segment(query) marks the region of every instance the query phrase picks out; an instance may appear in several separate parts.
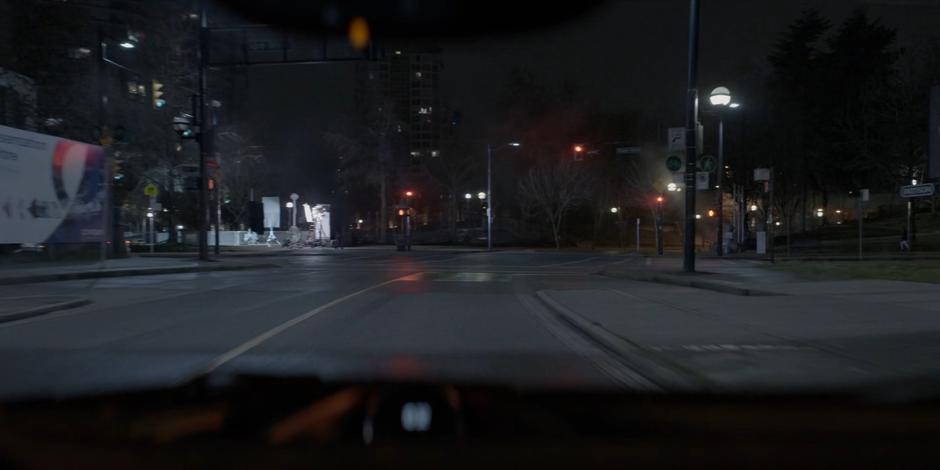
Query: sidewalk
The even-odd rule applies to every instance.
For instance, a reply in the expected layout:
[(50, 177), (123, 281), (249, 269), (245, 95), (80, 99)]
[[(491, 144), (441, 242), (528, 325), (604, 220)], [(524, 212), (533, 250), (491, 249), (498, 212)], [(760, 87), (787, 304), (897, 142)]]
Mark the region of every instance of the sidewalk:
[(874, 384), (940, 374), (936, 358), (940, 348), (940, 290), (933, 285), (912, 282), (861, 280), (857, 281), (785, 282), (773, 288), (788, 296), (746, 297), (662, 285), (609, 282), (597, 287), (572, 289), (559, 285), (538, 292), (538, 299), (574, 328), (614, 354), (633, 369), (666, 390), (758, 391), (867, 390)]
[(602, 270), (599, 274), (610, 277), (711, 290), (728, 294), (747, 296), (787, 295), (777, 289), (778, 285), (799, 280), (795, 275), (763, 269), (765, 262), (752, 260), (735, 260), (713, 257), (697, 257), (696, 262), (696, 273), (682, 273), (683, 261), (681, 256), (666, 256), (635, 256), (634, 262), (611, 265)]
[(30, 283), (97, 278), (199, 272), (256, 269), (278, 267), (278, 265), (268, 262), (243, 262), (231, 260), (223, 260), (204, 262), (198, 262), (191, 254), (185, 258), (148, 258), (135, 256), (121, 259), (110, 259), (102, 262), (96, 261), (5, 263), (0, 266), (0, 285), (10, 285)]

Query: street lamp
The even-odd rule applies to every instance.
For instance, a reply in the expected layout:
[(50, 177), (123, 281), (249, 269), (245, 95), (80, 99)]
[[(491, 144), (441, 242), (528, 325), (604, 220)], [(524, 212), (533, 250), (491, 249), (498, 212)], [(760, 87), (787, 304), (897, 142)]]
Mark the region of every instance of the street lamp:
[(709, 98), (710, 103), (715, 106), (728, 106), (731, 102), (731, 94), (729, 89), (723, 86), (719, 86), (712, 91)]
[(479, 192), (477, 195), (478, 199), (482, 200), (486, 199), (487, 193), (483, 192)]
[(758, 210), (758, 206), (755, 204), (751, 204), (749, 208), (751, 210), (749, 211), (756, 212)]
[(465, 193), (464, 198), (468, 200), (472, 199), (472, 194), (470, 193)]
[[(724, 138), (723, 113), (718, 111), (719, 121), (718, 154), (718, 162), (716, 172), (717, 206), (717, 232), (716, 249), (718, 257), (723, 256), (724, 237), (723, 230), (723, 192), (722, 187), (724, 172)], [(718, 109), (725, 108), (737, 109), (741, 104), (733, 103), (730, 90), (722, 86), (718, 86), (712, 91), (709, 97), (710, 103)]]
[(291, 202), (289, 202), (290, 206), (288, 206), (291, 210), (292, 223), (291, 228), (292, 232), (296, 230), (296, 213), (297, 215), (296, 206), (297, 206), (296, 202), (299, 198), (299, 195), (296, 193), (292, 193), (290, 196)]
[(517, 147), (521, 146), (520, 142), (511, 141), (495, 147), (487, 143), (487, 191), (484, 197), (487, 197), (487, 249), (492, 250), (492, 236), (493, 214), (494, 208), (492, 198), (493, 189), (492, 184), (493, 153), (506, 146)]
[(611, 207), (610, 210), (611, 213), (613, 214), (617, 214), (619, 212), (619, 208), (615, 207)]
[(288, 201), (285, 205), (287, 209), (292, 209), (294, 206), (293, 202)]

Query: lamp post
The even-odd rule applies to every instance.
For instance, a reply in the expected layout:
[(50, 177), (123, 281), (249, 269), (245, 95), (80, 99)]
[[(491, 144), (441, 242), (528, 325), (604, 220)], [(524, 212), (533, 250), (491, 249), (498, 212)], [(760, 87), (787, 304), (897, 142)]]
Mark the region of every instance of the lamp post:
[(291, 202), (287, 203), (287, 207), (291, 209), (291, 215), (292, 221), (291, 230), (295, 229), (296, 227), (297, 200), (299, 199), (299, 195), (296, 193), (292, 193), (290, 196)]
[(487, 249), (492, 251), (492, 227), (493, 223), (492, 178), (493, 153), (502, 148), (507, 146), (518, 147), (522, 145), (518, 142), (508, 142), (495, 147), (487, 143), (487, 190), (486, 194), (487, 198), (487, 209), (486, 213), (487, 227)]
[[(717, 216), (717, 228), (716, 251), (717, 256), (722, 257), (724, 252), (723, 215), (723, 187), (724, 165), (724, 139), (723, 112), (718, 111), (719, 120), (718, 143), (718, 159), (716, 173), (717, 205), (716, 218)], [(726, 108), (735, 109), (741, 106), (737, 103), (732, 102), (730, 90), (725, 87), (721, 86), (714, 89), (711, 93), (709, 99), (710, 103), (717, 108), (722, 109)]]

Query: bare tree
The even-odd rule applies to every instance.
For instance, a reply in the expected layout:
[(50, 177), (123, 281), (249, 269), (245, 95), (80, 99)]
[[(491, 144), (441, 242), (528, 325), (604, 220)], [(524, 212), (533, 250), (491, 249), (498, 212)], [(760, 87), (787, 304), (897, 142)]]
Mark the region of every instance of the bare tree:
[(530, 170), (526, 176), (519, 182), (519, 193), (524, 203), (535, 206), (551, 227), (556, 249), (560, 249), (561, 243), (560, 233), (562, 222), (567, 212), (581, 201), (587, 198), (589, 183), (589, 176), (583, 167), (568, 160), (563, 160), (556, 162), (540, 165)]

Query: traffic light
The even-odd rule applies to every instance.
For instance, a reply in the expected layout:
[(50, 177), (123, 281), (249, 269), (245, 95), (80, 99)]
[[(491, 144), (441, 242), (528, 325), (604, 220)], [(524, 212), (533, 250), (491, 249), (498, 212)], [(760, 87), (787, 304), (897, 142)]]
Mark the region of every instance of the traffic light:
[(215, 179), (213, 178), (208, 178), (208, 190), (210, 190), (210, 191), (215, 189)]
[(579, 161), (583, 160), (584, 147), (580, 144), (576, 144), (573, 148), (573, 160), (575, 161)]
[(707, 212), (708, 217), (714, 217), (716, 213), (715, 210), (711, 209), (710, 208)]
[(399, 209), (398, 211), (398, 215), (403, 217), (406, 213), (407, 212), (403, 209)]
[(157, 80), (152, 80), (151, 92), (153, 108), (156, 109), (163, 109), (166, 105), (166, 101), (163, 97), (164, 94), (163, 89), (164, 85)]

